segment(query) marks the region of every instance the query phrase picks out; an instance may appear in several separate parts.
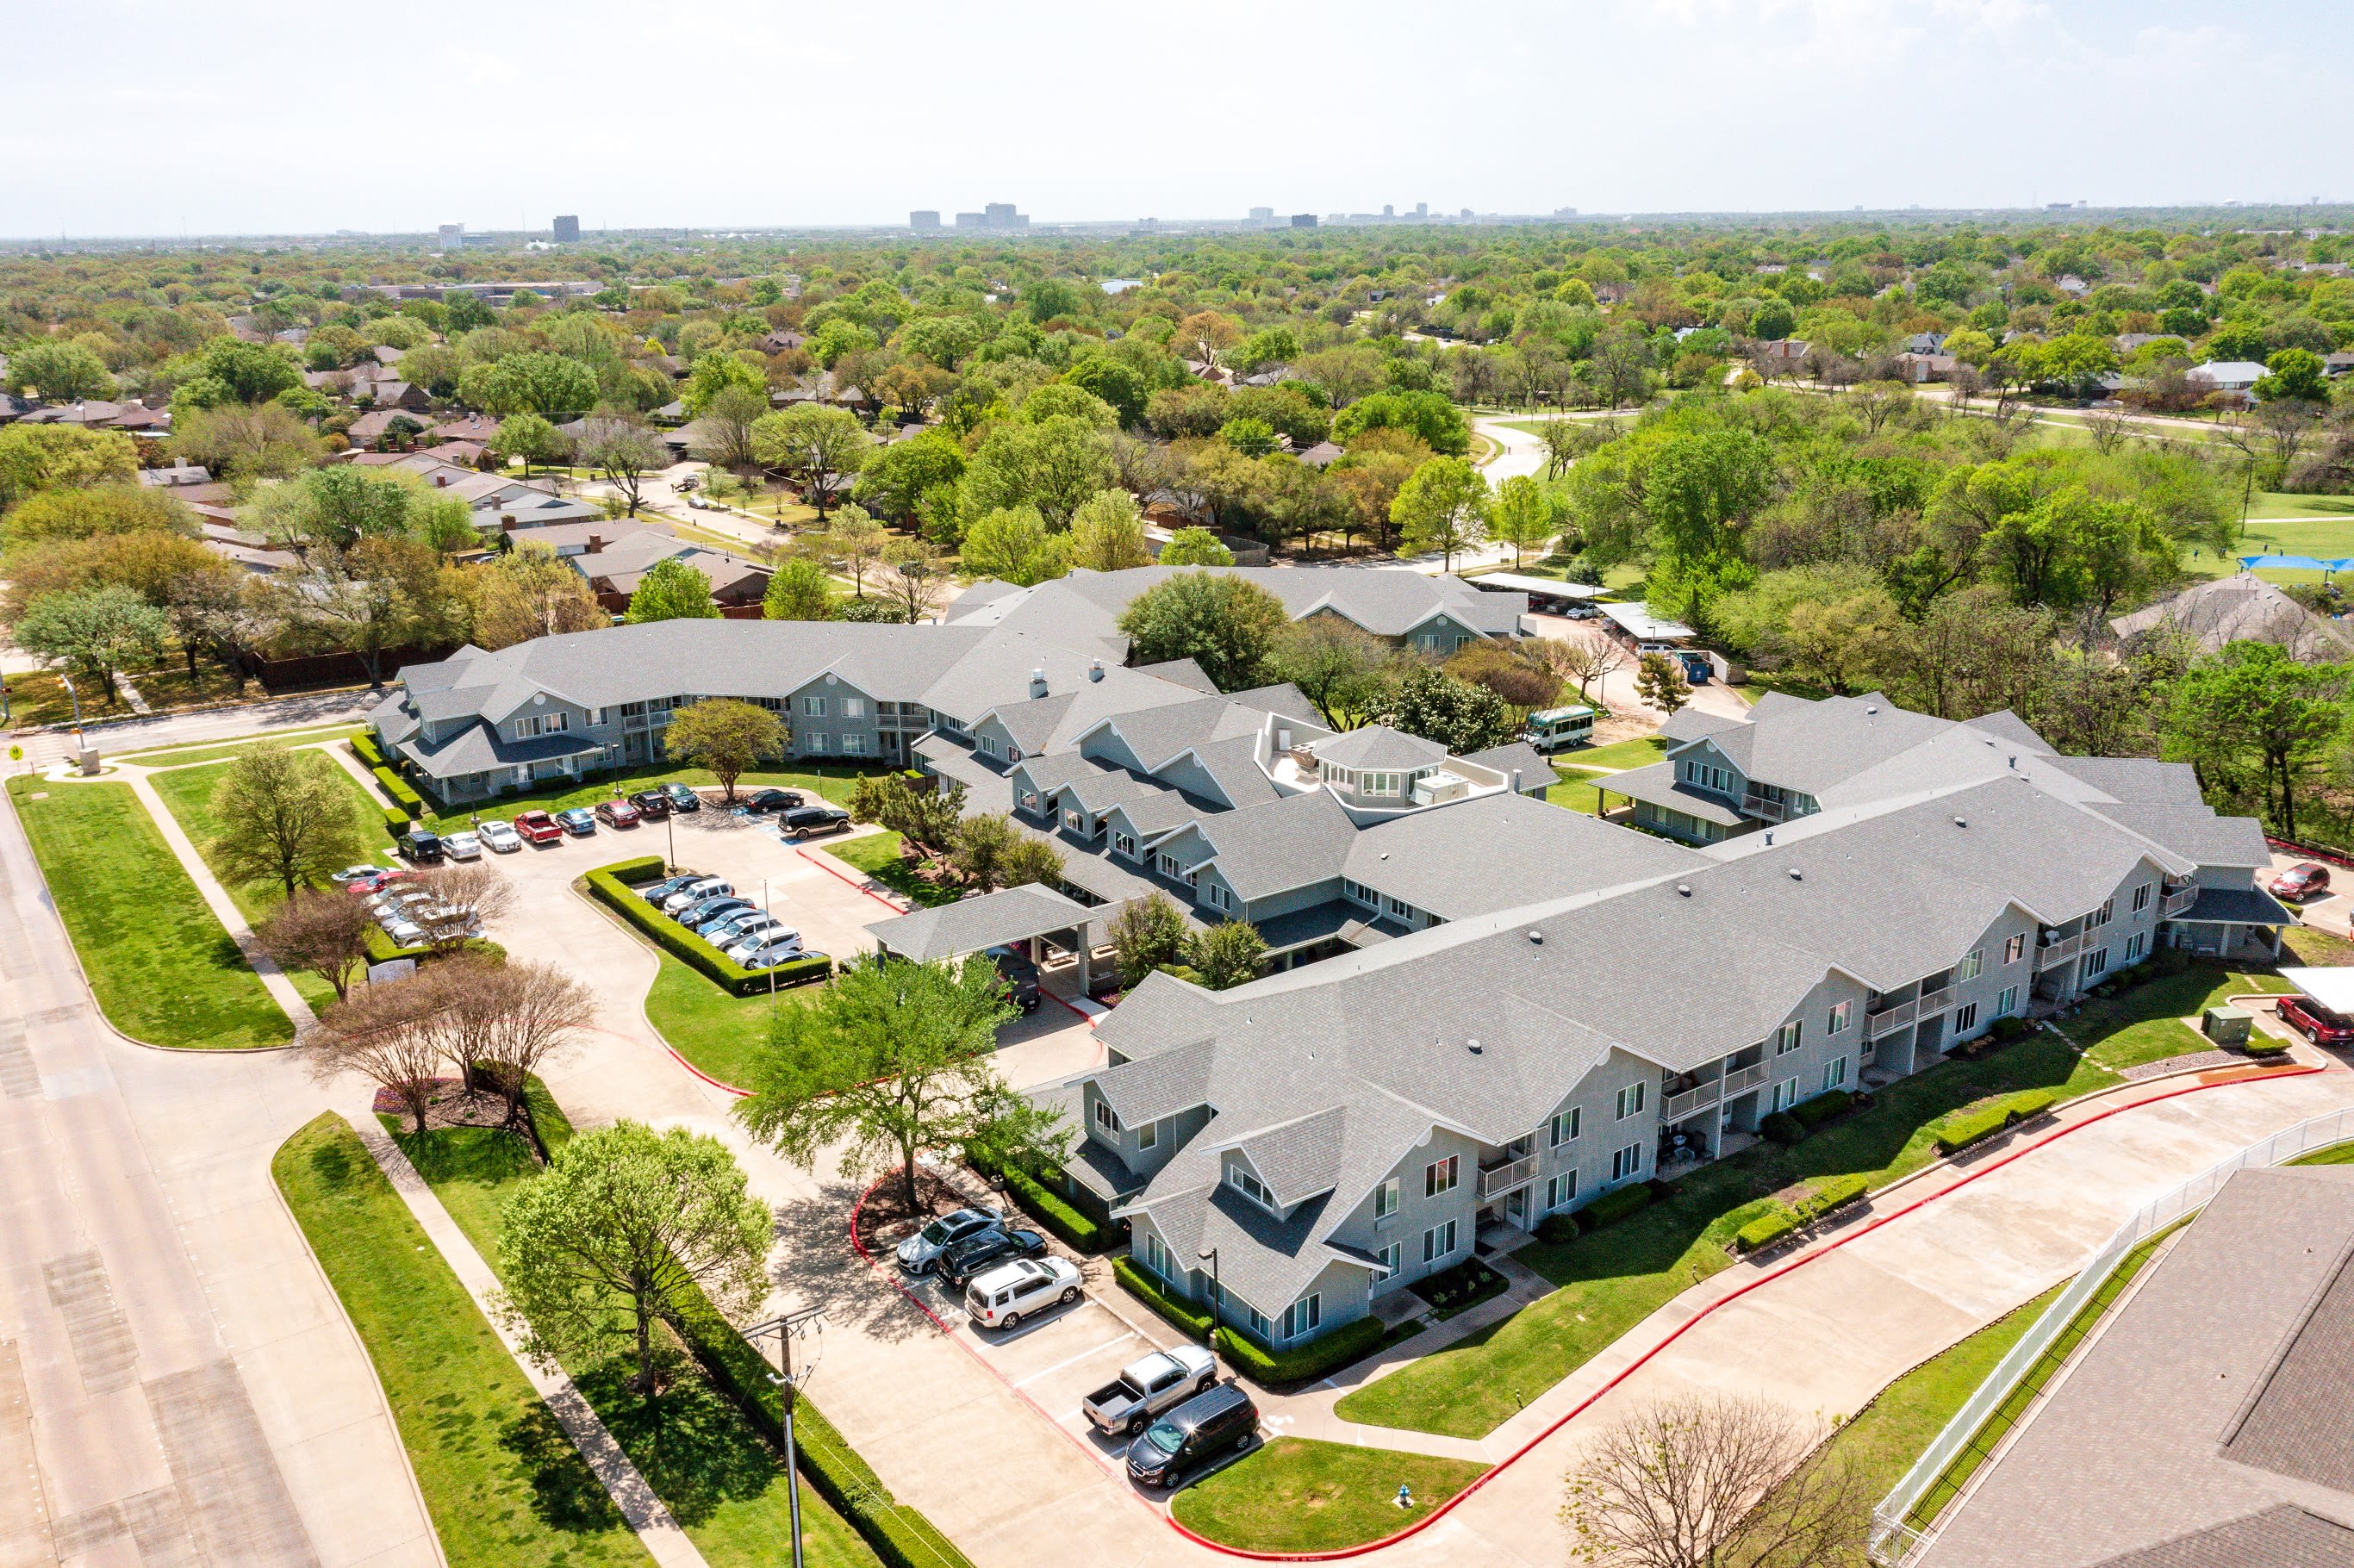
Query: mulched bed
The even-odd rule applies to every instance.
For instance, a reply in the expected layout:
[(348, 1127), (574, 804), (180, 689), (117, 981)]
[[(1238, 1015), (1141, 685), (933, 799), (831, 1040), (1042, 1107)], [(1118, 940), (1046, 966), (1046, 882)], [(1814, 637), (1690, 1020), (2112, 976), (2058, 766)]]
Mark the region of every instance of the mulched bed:
[(912, 1213), (907, 1206), (903, 1181), (896, 1169), (873, 1189), (858, 1212), (858, 1242), (871, 1252), (880, 1252), (931, 1217), (967, 1206), (965, 1196), (940, 1177), (919, 1167), (917, 1176), (920, 1207)]
[(1502, 1275), (1474, 1259), (1414, 1283), (1407, 1288), (1443, 1316), (1452, 1316), (1505, 1291), (1509, 1283)]
[[(435, 1077), (429, 1094), (428, 1127), (504, 1127), (508, 1118), (504, 1098), (493, 1093), (468, 1094), (461, 1077)], [(398, 1095), (388, 1088), (377, 1088), (371, 1107), (376, 1113), (408, 1119), (408, 1108)]]

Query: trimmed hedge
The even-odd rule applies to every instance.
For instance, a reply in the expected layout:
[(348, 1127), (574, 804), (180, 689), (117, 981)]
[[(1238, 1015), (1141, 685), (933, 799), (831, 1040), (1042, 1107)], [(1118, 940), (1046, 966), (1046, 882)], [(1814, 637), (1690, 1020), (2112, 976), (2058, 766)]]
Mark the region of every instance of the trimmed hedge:
[(789, 961), (771, 969), (749, 970), (729, 959), (711, 943), (677, 924), (632, 891), (632, 885), (654, 880), (663, 863), (659, 857), (648, 856), (591, 870), (586, 879), (592, 894), (619, 913), (662, 948), (737, 996), (754, 996), (771, 987), (784, 989), (829, 978), (833, 970), (831, 959), (814, 956)]
[(1534, 1233), (1540, 1242), (1551, 1245), (1564, 1245), (1575, 1240), (1581, 1232), (1575, 1213), (1551, 1213), (1539, 1222)]
[(1853, 1097), (1850, 1090), (1833, 1089), (1799, 1103), (1793, 1107), (1790, 1114), (1810, 1130), (1844, 1113), (1851, 1107)]
[(2026, 1019), (2014, 1015), (2007, 1015), (1994, 1021), (1989, 1031), (1999, 1043), (2008, 1044), (2025, 1036), (2034, 1027)]
[(1211, 1320), (1208, 1312), (1195, 1309), (1191, 1303), (1171, 1294), (1161, 1283), (1127, 1255), (1114, 1259), (1112, 1272), (1124, 1288), (1184, 1333), (1190, 1340), (1199, 1340), (1208, 1334)]
[[(969, 1559), (917, 1509), (896, 1502), (880, 1479), (805, 1394), (796, 1402), (794, 1423), (799, 1471), (847, 1520), (887, 1568), (972, 1568)], [(783, 1414), (779, 1393), (767, 1361), (697, 1294), (691, 1304), (667, 1319), (712, 1380), (740, 1407), (772, 1445), (782, 1448)]]
[(382, 810), (386, 832), (396, 841), (408, 832), (411, 825), (411, 819), (408, 813), (397, 807), (383, 807)]
[(1648, 1206), (1652, 1197), (1649, 1186), (1640, 1183), (1635, 1183), (1601, 1194), (1574, 1214), (1582, 1231), (1591, 1232), (1623, 1219)]
[(1948, 1117), (1935, 1136), (1935, 1147), (1940, 1155), (1951, 1155), (2041, 1113), (2057, 1103), (2059, 1095), (2047, 1089), (2023, 1093), (1974, 1113)]
[(424, 816), (423, 798), (388, 766), (376, 766), (372, 770), (372, 775), (396, 805), (403, 809), (409, 818)]
[(1850, 1174), (1832, 1178), (1794, 1205), (1776, 1205), (1774, 1210), (1741, 1227), (1734, 1238), (1736, 1250), (1744, 1254), (1768, 1247), (1816, 1220), (1862, 1201), (1869, 1192), (1869, 1178), (1861, 1174)]
[(1008, 1192), (1022, 1210), (1063, 1243), (1085, 1254), (1101, 1253), (1118, 1243), (1120, 1235), (1117, 1225), (1102, 1225), (1025, 1172), (1010, 1167), (1001, 1173)]
[(1267, 1350), (1227, 1326), (1217, 1329), (1217, 1346), (1242, 1372), (1263, 1385), (1296, 1384), (1317, 1379), (1376, 1350), (1386, 1333), (1379, 1319), (1369, 1315), (1353, 1320), (1294, 1349), (1278, 1351)]
[(354, 754), (371, 769), (386, 766), (387, 760), (372, 733), (363, 732), (350, 737), (349, 745)]
[(1785, 1147), (1795, 1146), (1808, 1136), (1807, 1127), (1792, 1113), (1785, 1111), (1772, 1113), (1760, 1122), (1760, 1130), (1764, 1137)]
[[(379, 927), (372, 926), (365, 934), (364, 939), (369, 963), (374, 964), (406, 959), (429, 960), (436, 955), (428, 944), (406, 948), (397, 947)], [(501, 944), (486, 938), (469, 938), (461, 950), (483, 955), (503, 963), (507, 952)]]
[(2270, 1058), (2285, 1055), (2290, 1049), (2290, 1043), (2269, 1035), (2252, 1032), (2250, 1038), (2237, 1048), (2252, 1057)]

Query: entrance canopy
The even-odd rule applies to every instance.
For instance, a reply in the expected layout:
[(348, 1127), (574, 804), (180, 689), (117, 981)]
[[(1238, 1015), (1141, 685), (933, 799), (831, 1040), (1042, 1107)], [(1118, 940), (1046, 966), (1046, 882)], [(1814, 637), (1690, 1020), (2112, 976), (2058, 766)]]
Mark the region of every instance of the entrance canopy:
[(2281, 977), (2327, 1010), (2341, 1014), (2354, 1014), (2354, 966), (2312, 968), (2283, 967), (2278, 971)]
[(1057, 892), (1037, 885), (1026, 885), (869, 924), (865, 928), (884, 950), (917, 962), (947, 959), (1083, 927), (1097, 912)]

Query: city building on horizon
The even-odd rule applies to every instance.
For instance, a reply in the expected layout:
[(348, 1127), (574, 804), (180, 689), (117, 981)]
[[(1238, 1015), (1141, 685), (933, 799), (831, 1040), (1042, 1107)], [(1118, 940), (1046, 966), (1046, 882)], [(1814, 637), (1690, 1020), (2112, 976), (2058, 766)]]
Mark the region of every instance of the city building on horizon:
[(918, 232), (938, 232), (941, 228), (941, 215), (938, 209), (912, 210), (909, 215), (909, 227)]
[(439, 249), (446, 254), (461, 250), (464, 241), (465, 227), (462, 223), (440, 225), (438, 230)]
[(1026, 229), (1030, 227), (1030, 217), (1016, 211), (1013, 203), (990, 203), (980, 212), (960, 212), (955, 215), (954, 222), (957, 228), (975, 228), (1000, 232)]
[(580, 225), (578, 217), (574, 215), (561, 215), (554, 217), (552, 221), (552, 238), (557, 243), (576, 243), (580, 238)]

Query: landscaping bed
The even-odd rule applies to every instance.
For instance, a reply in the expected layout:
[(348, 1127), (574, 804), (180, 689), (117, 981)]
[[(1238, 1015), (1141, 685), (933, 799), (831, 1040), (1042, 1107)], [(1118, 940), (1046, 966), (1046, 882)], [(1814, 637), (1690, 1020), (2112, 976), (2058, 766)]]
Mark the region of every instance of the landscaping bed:
[(1510, 1287), (1505, 1277), (1475, 1258), (1419, 1280), (1408, 1287), (1412, 1293), (1430, 1306), (1438, 1320), (1447, 1319), (1505, 1292)]
[(893, 892), (904, 896), (917, 907), (931, 907), (955, 902), (963, 896), (963, 888), (922, 877), (902, 850), (903, 835), (885, 830), (825, 844), (826, 852)]
[(736, 997), (769, 993), (829, 978), (832, 971), (832, 959), (817, 955), (793, 959), (767, 969), (750, 970), (733, 961), (710, 942), (670, 918), (638, 895), (635, 889), (662, 877), (665, 863), (660, 856), (646, 856), (618, 862), (588, 871), (584, 879), (588, 891), (659, 948)]

